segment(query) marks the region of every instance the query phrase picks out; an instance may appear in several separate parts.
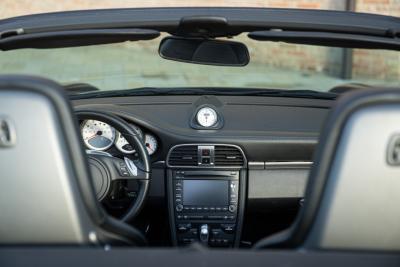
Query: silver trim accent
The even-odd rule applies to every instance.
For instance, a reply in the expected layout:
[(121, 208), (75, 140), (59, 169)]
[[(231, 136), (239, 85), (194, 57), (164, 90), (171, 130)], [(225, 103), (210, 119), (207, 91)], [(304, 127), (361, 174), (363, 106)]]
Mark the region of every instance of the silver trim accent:
[(113, 157), (110, 153), (104, 151), (94, 150), (88, 149), (87, 148), (86, 153), (90, 155), (90, 154), (95, 155), (100, 155), (104, 156)]
[(17, 139), (15, 125), (11, 119), (5, 116), (0, 116), (0, 148), (4, 148), (11, 147), (16, 145)]
[[(215, 146), (210, 146), (200, 145), (199, 144), (197, 153), (198, 157), (198, 166), (213, 166), (215, 161)], [(202, 150), (208, 150), (210, 151), (210, 155), (208, 156), (203, 156), (202, 154)], [(209, 164), (203, 164), (202, 162), (203, 158), (209, 158), (210, 160)]]
[(309, 168), (312, 166), (313, 162), (309, 161), (286, 161), (284, 162), (265, 162), (265, 169), (269, 169), (286, 168)]
[(138, 175), (137, 168), (133, 161), (126, 157), (124, 157), (124, 160), (126, 164), (128, 169), (133, 176), (137, 176)]
[[(212, 144), (204, 143), (191, 143), (187, 144), (179, 144), (174, 146), (169, 149), (166, 160), (166, 164), (168, 168), (186, 168), (184, 169), (193, 168), (202, 168), (221, 169), (242, 169), (247, 167), (247, 160), (246, 156), (241, 147), (231, 144), (222, 144), (216, 143)], [(180, 166), (170, 165), (169, 163), (169, 159), (171, 154), (174, 149), (178, 147), (182, 147), (183, 146), (198, 146), (196, 147), (203, 146), (228, 146), (236, 148), (239, 150), (243, 157), (244, 164), (241, 166), (218, 166), (212, 165), (206, 166), (202, 165), (198, 166)]]
[(265, 169), (265, 162), (255, 162), (252, 161), (248, 162), (248, 168), (254, 170), (260, 170)]

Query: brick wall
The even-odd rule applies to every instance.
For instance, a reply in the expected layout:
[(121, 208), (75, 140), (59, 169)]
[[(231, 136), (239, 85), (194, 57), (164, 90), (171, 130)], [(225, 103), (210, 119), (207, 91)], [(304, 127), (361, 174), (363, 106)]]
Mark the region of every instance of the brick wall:
[[(40, 0), (1, 0), (0, 18), (10, 17), (27, 14), (69, 10), (102, 8), (135, 7), (176, 6), (243, 6), (297, 8), (316, 9), (326, 9), (345, 10), (346, 0), (230, 0), (193, 0), (189, 1), (177, 0), (172, 1), (134, 0)], [(306, 71), (322, 71), (334, 76), (340, 75), (342, 66), (341, 62), (343, 49), (293, 45), (278, 43), (266, 43), (261, 51), (251, 51), (254, 61), (266, 62), (274, 67), (285, 68)], [(353, 57), (353, 77), (358, 78), (370, 78), (400, 80), (400, 52), (354, 50)], [(356, 0), (356, 12), (375, 13), (396, 16), (400, 16), (400, 0)]]
[[(400, 80), (400, 52), (383, 51), (361, 50), (355, 49), (353, 57), (353, 77), (357, 78), (376, 77), (377, 79)], [(376, 13), (380, 14), (400, 17), (400, 0), (357, 0), (356, 5), (356, 12)]]

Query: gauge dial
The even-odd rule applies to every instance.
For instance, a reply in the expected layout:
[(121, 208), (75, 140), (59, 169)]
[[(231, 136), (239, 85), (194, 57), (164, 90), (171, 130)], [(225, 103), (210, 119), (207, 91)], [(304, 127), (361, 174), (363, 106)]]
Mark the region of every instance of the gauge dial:
[[(122, 134), (118, 132), (117, 135), (117, 137), (115, 143), (117, 149), (124, 153), (128, 154), (132, 154), (136, 152), (136, 151), (128, 142), (122, 135)], [(142, 130), (137, 126), (132, 124), (130, 126), (136, 130), (139, 134), (139, 138), (142, 139), (143, 139), (143, 134)]]
[(145, 136), (145, 144), (149, 155), (153, 155), (156, 151), (158, 147), (158, 144), (156, 139), (153, 135), (147, 134)]
[(209, 127), (214, 126), (217, 122), (218, 118), (217, 114), (215, 110), (209, 107), (202, 107), (197, 113), (196, 117), (197, 121), (201, 126), (205, 127)]
[(81, 128), (81, 132), (84, 142), (89, 149), (95, 150), (99, 150), (103, 151), (111, 147), (115, 140), (115, 129), (109, 125), (103, 122), (95, 120), (85, 120), (82, 124)]
[(118, 132), (117, 137), (115, 143), (116, 148), (120, 151), (127, 154), (131, 154), (136, 152), (136, 151), (131, 144), (129, 144), (127, 140), (123, 137), (121, 133)]

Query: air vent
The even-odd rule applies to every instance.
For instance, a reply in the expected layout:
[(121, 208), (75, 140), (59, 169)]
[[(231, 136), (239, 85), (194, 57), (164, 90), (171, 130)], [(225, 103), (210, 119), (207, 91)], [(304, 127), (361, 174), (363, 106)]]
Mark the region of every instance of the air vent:
[(215, 156), (214, 160), (215, 166), (243, 166), (244, 164), (244, 160), (242, 152), (236, 147), (230, 146), (224, 146), (219, 145), (215, 146)]
[(171, 152), (168, 159), (168, 164), (171, 166), (197, 166), (198, 164), (198, 147), (195, 145), (188, 145), (186, 146), (179, 146), (174, 148)]

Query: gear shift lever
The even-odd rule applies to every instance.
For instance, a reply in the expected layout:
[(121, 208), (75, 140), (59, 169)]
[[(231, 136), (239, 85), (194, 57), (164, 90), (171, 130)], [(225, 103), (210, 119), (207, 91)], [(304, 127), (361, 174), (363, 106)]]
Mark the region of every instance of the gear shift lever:
[(202, 226), (201, 224), (200, 231), (200, 241), (203, 243), (208, 243), (209, 235), (209, 228), (207, 224), (203, 224)]

